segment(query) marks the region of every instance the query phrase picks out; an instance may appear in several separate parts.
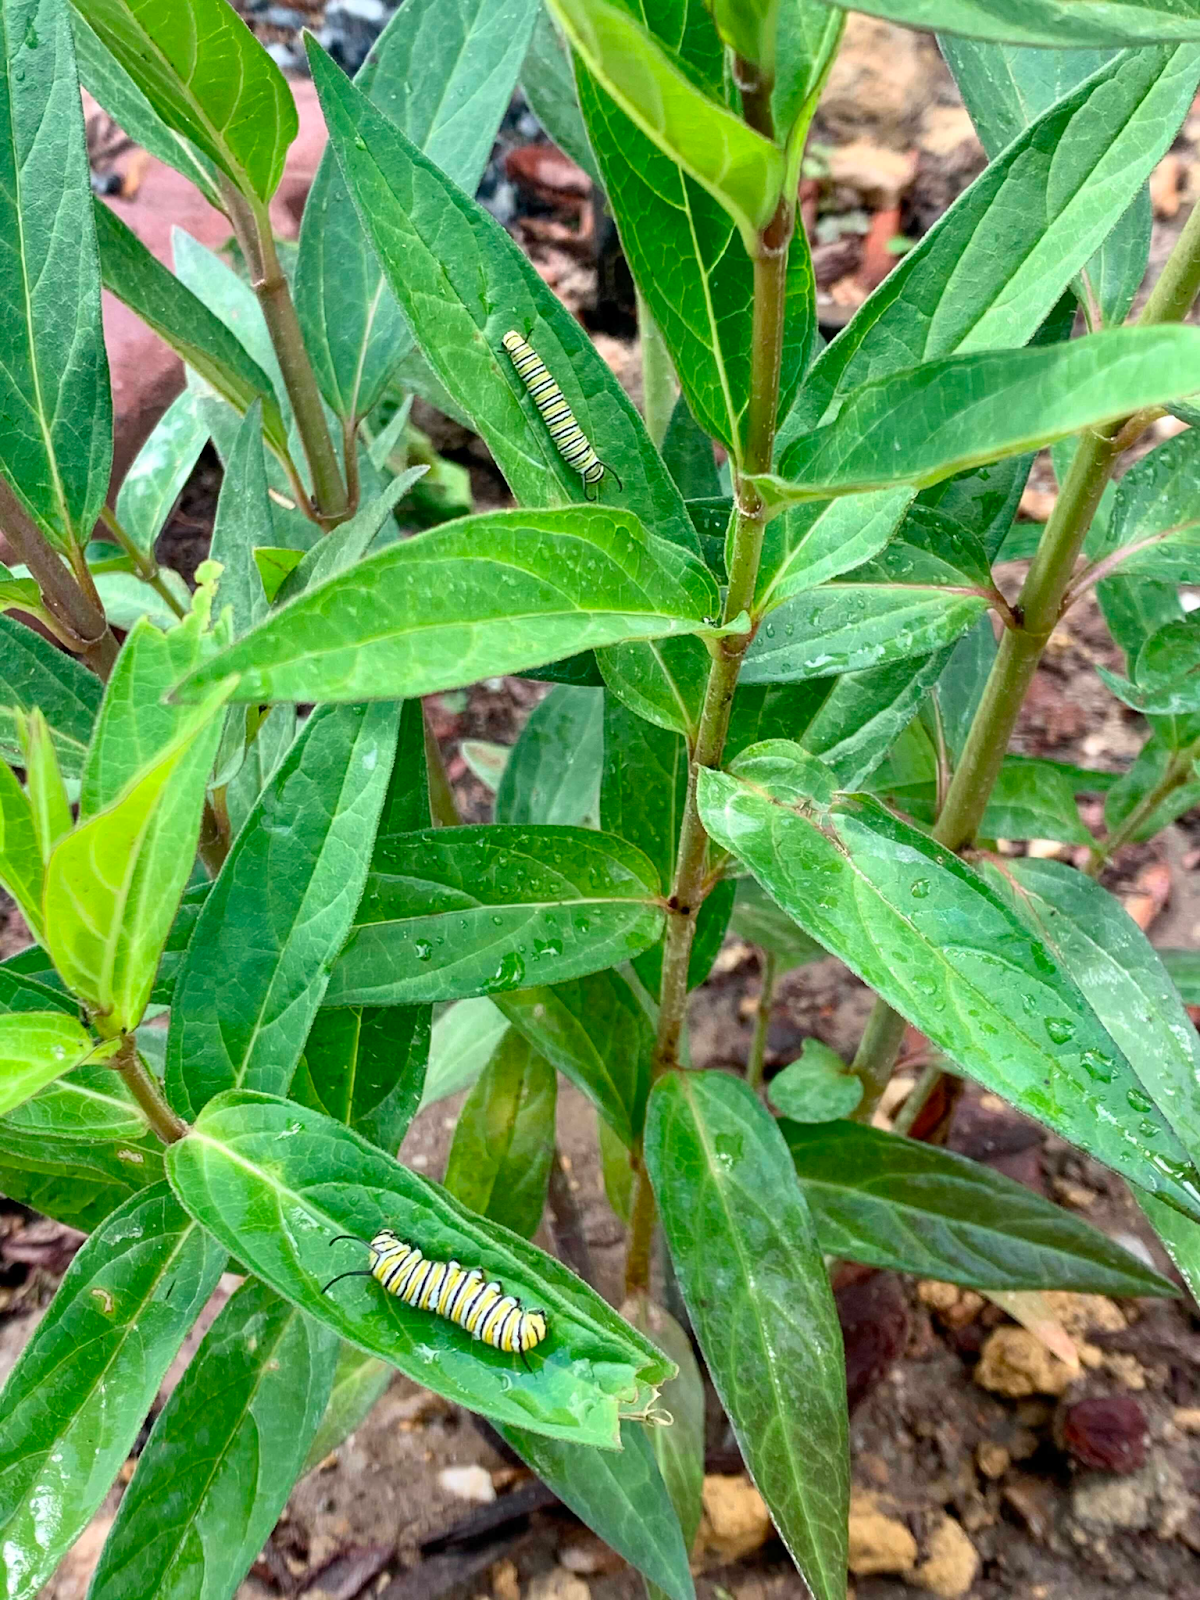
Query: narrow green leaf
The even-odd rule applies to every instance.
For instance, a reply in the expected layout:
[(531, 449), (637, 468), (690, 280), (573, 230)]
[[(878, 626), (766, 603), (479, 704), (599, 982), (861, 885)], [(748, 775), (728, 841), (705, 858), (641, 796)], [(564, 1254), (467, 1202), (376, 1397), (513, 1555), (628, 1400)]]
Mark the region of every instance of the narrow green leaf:
[(16, 766), (22, 764), (22, 752), (14, 713), (41, 709), (47, 718), (64, 777), (79, 777), (102, 692), (100, 681), (77, 661), (22, 624), (0, 614), (0, 755)]
[(1171, 583), (1187, 583), (1194, 578), (1200, 558), (1200, 498), (1196, 486), (1200, 455), (1200, 432), (1192, 429), (1162, 442), (1132, 467), (1118, 483), (1107, 529), (1097, 538), (1095, 524), (1084, 549), (1091, 560), (1112, 563), (1112, 569), (1123, 577), (1151, 578)]
[(102, 1223), (73, 1259), (49, 1311), (35, 1331), (4, 1386), (0, 1426), (0, 1527), (5, 1551), (6, 1591), (9, 1600), (32, 1600), (95, 1512), (128, 1454), (169, 1365), (221, 1274), (225, 1253), (180, 1208), (164, 1184), (131, 1199)]
[(779, 960), (784, 971), (823, 957), (826, 952), (800, 928), (798, 924), (783, 911), (754, 879), (745, 878), (737, 881), (735, 902), (730, 929), (739, 938), (756, 945)]
[(241, 674), (235, 696), (248, 701), (402, 699), (533, 666), (570, 652), (623, 639), (695, 632), (719, 612), (715, 588), (706, 571), (676, 547), (646, 535), (631, 515), (597, 507), (543, 512), (511, 511), (468, 517), (391, 546), (305, 593), (180, 686), (179, 696), (193, 699), (229, 673)]
[(136, 1191), (136, 1185), (116, 1181), (106, 1182), (81, 1169), (73, 1159), (73, 1146), (64, 1146), (65, 1159), (61, 1170), (44, 1171), (29, 1164), (15, 1165), (9, 1160), (0, 1160), (0, 1190), (8, 1200), (24, 1205), (44, 1216), (85, 1233), (92, 1232)]
[(840, 1328), (824, 1263), (786, 1145), (775, 1124), (745, 1084), (717, 1072), (686, 1073), (663, 1078), (651, 1096), (646, 1132), (646, 1159), (667, 1240), (694, 1330), (749, 1469), (801, 1574), (819, 1600), (844, 1600), (849, 1474), (845, 1380)]
[(430, 1048), (430, 1007), (336, 1007), (318, 1010), (308, 1034), (303, 1057), (290, 1091), (291, 1097), (345, 1123), (384, 1150), (397, 1150), (421, 1102)]
[(636, 1422), (621, 1423), (619, 1452), (582, 1449), (511, 1425), (500, 1427), (503, 1437), (541, 1479), (602, 1540), (674, 1600), (694, 1600), (694, 1587), (688, 1565), (688, 1554), (674, 1510), (645, 1432)]
[(1178, 1269), (1194, 1298), (1200, 1295), (1200, 1225), (1183, 1216), (1172, 1207), (1150, 1195), (1138, 1195), (1139, 1203), (1171, 1259)]
[(305, 590), (353, 566), (364, 557), (374, 541), (388, 526), (392, 514), (400, 500), (429, 469), (420, 465), (408, 469), (393, 478), (379, 494), (362, 505), (353, 517), (323, 537), (299, 558), (286, 575), (275, 598), (281, 603), (294, 598)]
[(219, 611), (231, 606), (234, 639), (245, 634), (267, 614), (267, 601), (252, 551), (268, 535), (271, 527), (271, 512), (262, 439), (262, 405), (256, 399), (242, 421), (224, 471), (209, 553), (210, 559), (222, 565), (215, 604)]
[(91, 216), (89, 170), (66, 0), (5, 0), (0, 17), (0, 229), (8, 243), (0, 273), (0, 298), (7, 310), (0, 331), (0, 412), (6, 420), (0, 444), (0, 468), (7, 485), (53, 545), (61, 550), (86, 544), (106, 494), (111, 463), (112, 409), (100, 313), (100, 278)]
[(850, 1122), (837, 1121), (804, 1127), (794, 1122), (781, 1123), (824, 1252), (872, 1265), (983, 1289), (1026, 1290), (1073, 1289), (1079, 1292), (1125, 1296), (1171, 1294), (1170, 1283), (1092, 1226), (990, 1168), (938, 1148)]
[(710, 836), (738, 854), (786, 911), (973, 1077), (1142, 1186), (1200, 1217), (1198, 1178), (1164, 1119), (1152, 1111), (1135, 1123), (1126, 1096), (1141, 1089), (1136, 1076), (1070, 975), (976, 872), (867, 797), (835, 797), (833, 776), (793, 746), (781, 741), (756, 747), (738, 759), (738, 776), (710, 771), (700, 774), (699, 810)]
[(1116, 328), (1065, 344), (951, 356), (866, 384), (849, 396), (835, 421), (795, 440), (782, 457), (781, 470), (788, 482), (769, 489), (780, 504), (909, 483), (924, 486), (987, 461), (1040, 447), (1078, 431), (1181, 396), (1200, 388), (1200, 339), (1191, 328)]
[[(566, 1268), (517, 1236), (462, 1209), (440, 1187), (420, 1178), (341, 1125), (288, 1101), (236, 1090), (209, 1103), (188, 1135), (166, 1152), (171, 1182), (184, 1204), (220, 1240), (236, 1240), (238, 1259), (288, 1300), (362, 1349), (385, 1359), (424, 1386), (500, 1422), (512, 1422), (579, 1444), (616, 1448), (619, 1412), (638, 1409), (672, 1369), (659, 1353)], [(547, 1309), (549, 1336), (532, 1358), (529, 1372), (515, 1357), (487, 1348), (446, 1319), (407, 1306), (372, 1280), (352, 1279), (323, 1294), (320, 1287), (334, 1272), (366, 1266), (365, 1244), (383, 1225), (394, 1228), (434, 1259), (480, 1263), (526, 1304)], [(364, 1249), (328, 1243), (339, 1232), (364, 1240)]]
[(604, 746), (604, 695), (600, 690), (562, 685), (555, 688), (535, 707), (510, 754), (496, 792), (494, 815), (498, 823), (597, 826), (600, 807), (599, 792)]
[(1068, 0), (988, 0), (871, 0), (857, 9), (900, 22), (906, 26), (1057, 49), (1145, 44), (1164, 39), (1194, 39), (1200, 37), (1200, 10), (1192, 0), (1110, 0), (1085, 10)]
[[(721, 499), (721, 486), (714, 455), (712, 440), (695, 421), (685, 395), (681, 394), (676, 401), (661, 448), (664, 461), (689, 506), (689, 511), (695, 521), (695, 509), (691, 502), (707, 502)], [(725, 505), (724, 521), (727, 525), (732, 505), (731, 501)]]
[(322, 707), (313, 713), (239, 834), (202, 909), (173, 992), (165, 1079), (171, 1101), (186, 1115), (197, 1111), (218, 1091), (243, 1086), (286, 1093), (335, 956), (349, 930), (366, 875), (375, 831), (392, 767), (398, 724), (397, 707), (383, 706)]
[(735, 219), (748, 253), (775, 212), (785, 180), (782, 152), (723, 105), (697, 88), (646, 30), (628, 12), (606, 0), (549, 0), (550, 6), (582, 60), (624, 112), (652, 142), (697, 181)]
[(33, 1097), (9, 1113), (3, 1126), (47, 1139), (113, 1143), (123, 1140), (141, 1141), (149, 1132), (144, 1118), (119, 1077), (105, 1064), (85, 1064), (44, 1087)]
[(701, 1518), (705, 1455), (706, 1398), (704, 1381), (687, 1333), (665, 1310), (645, 1298), (628, 1303), (623, 1309), (631, 1323), (652, 1339), (679, 1368), (675, 1377), (668, 1380), (661, 1391), (660, 1404), (672, 1419), (668, 1426), (650, 1422), (644, 1426), (679, 1522), (686, 1550), (693, 1549)]
[(772, 1107), (783, 1116), (801, 1124), (825, 1124), (850, 1115), (862, 1099), (863, 1082), (849, 1072), (843, 1060), (829, 1047), (812, 1037), (803, 1041), (800, 1057), (788, 1065), (769, 1082), (768, 1095)]
[(94, 1050), (94, 1042), (76, 1020), (58, 1011), (24, 1012), (0, 1015), (0, 1116), (7, 1114), (46, 1085), (79, 1065)]
[(979, 831), (983, 837), (1013, 839), (1046, 838), (1090, 846), (1094, 837), (1081, 820), (1074, 798), (1076, 790), (1070, 772), (1048, 761), (1007, 756), (989, 800)]
[(331, 975), (325, 1004), (406, 1004), (464, 998), (523, 987), (530, 979), (551, 978), (557, 983), (595, 971), (637, 954), (661, 934), (663, 914), (657, 873), (641, 853), (621, 840), (589, 829), (497, 826), (440, 828), (396, 836), (377, 848), (353, 927)]
[(797, 505), (771, 521), (766, 529), (754, 608), (761, 614), (794, 594), (813, 588), (850, 571), (879, 554), (898, 530), (913, 497), (908, 487)]
[(274, 450), (286, 451), (287, 435), (272, 381), (223, 322), (177, 276), (159, 262), (124, 223), (97, 199), (94, 204), (103, 286), (128, 306), (238, 413), (244, 415), (256, 398), (262, 400), (264, 434)]
[(29, 798), (6, 762), (0, 762), (0, 881), (17, 903), (34, 937), (42, 942), (42, 901), (44, 870), (43, 856)]
[(581, 426), (622, 479), (621, 503), (660, 537), (697, 551), (698, 543), (680, 497), (635, 410), (575, 319), (564, 309), (502, 227), (455, 186), (310, 42), (312, 68), (333, 145), (362, 219), (416, 340), (439, 381), (484, 439), (520, 502), (536, 508), (586, 500), (582, 479), (565, 465), (501, 345), (505, 333), (515, 328), (530, 340), (558, 381)]
[(694, 741), (703, 707), (703, 700), (711, 659), (703, 642), (690, 634), (638, 644), (617, 645), (597, 652), (596, 658), (605, 686), (638, 716), (662, 728), (685, 734)]
[(1180, 949), (1164, 949), (1156, 952), (1185, 1005), (1200, 1005), (1200, 951)]
[(1147, 715), (1170, 716), (1188, 716), (1200, 710), (1200, 616), (1191, 612), (1186, 618), (1171, 622), (1150, 636), (1141, 647), (1133, 666), (1132, 682), (1102, 667), (1096, 670), (1110, 689), (1127, 704)]
[(152, 1594), (165, 1600), (192, 1600), (198, 1589), (215, 1600), (231, 1596), (258, 1553), (283, 1508), (329, 1398), (338, 1351), (337, 1337), (251, 1278), (226, 1303), (155, 1422), (92, 1578), (92, 1594)]
[(650, 1077), (650, 1059), (655, 1029), (640, 1000), (624, 977), (610, 969), (576, 981), (502, 995), (497, 1004), (514, 1028), (592, 1101), (599, 1113), (628, 1147), (634, 1143), (641, 1129)]
[(509, 1025), (506, 1018), (493, 1001), (484, 996), (455, 1003), (435, 1021), (431, 1033), (428, 1064), (420, 1105), (421, 1109), (471, 1086), (487, 1064)]
[(287, 149), (299, 130), (293, 97), (281, 72), (251, 34), (240, 16), (221, 0), (86, 0), (85, 19), (165, 123), (194, 144), (249, 198), (268, 202), (280, 181)]
[(313, 1438), (301, 1473), (312, 1471), (352, 1433), (360, 1426), (386, 1390), (394, 1375), (394, 1370), (386, 1363), (343, 1342), (340, 1352), (330, 1396), (325, 1413)]
[(115, 513), (124, 530), (142, 552), (151, 552), (208, 439), (208, 430), (197, 411), (195, 394), (187, 389), (166, 409), (122, 480)]
[(579, 106), (570, 52), (547, 8), (539, 5), (525, 60), (520, 73), (521, 87), (528, 104), (553, 143), (587, 173), (598, 189), (603, 187)]
[[(31, 945), (14, 957), (0, 963), (0, 1012), (58, 1010), (70, 1015), (77, 1015), (78, 1005), (66, 992), (50, 966), (49, 958), (38, 945)], [(45, 981), (33, 974), (43, 962), (46, 968)]]
[(510, 1027), (466, 1101), (457, 1121), (443, 1182), (448, 1191), (467, 1208), (501, 1224), (530, 1239), (541, 1223), (555, 1146), (556, 1073), (546, 1060)]
[[(408, 0), (391, 18), (356, 78), (357, 85), (453, 183), (470, 196), (479, 185), (501, 120), (507, 110), (541, 0)], [(323, 395), (340, 418), (367, 416), (377, 404), (399, 359), (412, 347), (412, 336), (356, 213), (333, 150), (323, 156), (304, 211), (296, 271), (296, 306)]]

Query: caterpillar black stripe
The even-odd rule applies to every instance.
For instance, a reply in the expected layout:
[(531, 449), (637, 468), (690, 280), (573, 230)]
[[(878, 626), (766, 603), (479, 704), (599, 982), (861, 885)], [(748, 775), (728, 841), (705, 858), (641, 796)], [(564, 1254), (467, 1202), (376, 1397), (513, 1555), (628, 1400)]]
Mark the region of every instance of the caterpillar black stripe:
[[(548, 1331), (545, 1311), (524, 1309), (520, 1302), (477, 1267), (465, 1268), (456, 1261), (442, 1262), (426, 1258), (416, 1246), (403, 1241), (390, 1229), (381, 1229), (367, 1245), (371, 1255), (370, 1269), (340, 1274), (323, 1287), (323, 1294), (344, 1277), (372, 1276), (407, 1305), (445, 1317), (491, 1348), (524, 1356), (544, 1340)], [(348, 1234), (331, 1240), (331, 1244), (344, 1239), (363, 1242)]]
[(514, 329), (503, 337), (503, 346), (540, 413), (560, 454), (566, 463), (582, 477), (587, 498), (592, 499), (591, 490), (609, 472), (617, 479), (618, 487), (623, 489), (622, 481), (613, 469), (600, 460), (542, 359), (524, 337)]

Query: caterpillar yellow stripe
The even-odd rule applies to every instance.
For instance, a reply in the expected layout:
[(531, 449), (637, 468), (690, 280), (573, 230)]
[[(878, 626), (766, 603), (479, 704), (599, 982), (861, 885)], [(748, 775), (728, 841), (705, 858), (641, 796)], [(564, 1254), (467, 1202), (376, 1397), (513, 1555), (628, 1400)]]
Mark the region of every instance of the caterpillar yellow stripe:
[(536, 351), (518, 331), (511, 330), (503, 336), (503, 346), (541, 415), (560, 454), (568, 465), (582, 477), (587, 498), (592, 499), (591, 489), (609, 473), (617, 479), (618, 486), (623, 489), (621, 478), (599, 458), (566, 401), (559, 386)]
[[(501, 1351), (526, 1355), (547, 1337), (547, 1319), (544, 1310), (526, 1310), (514, 1296), (505, 1294), (500, 1283), (488, 1279), (479, 1267), (465, 1268), (456, 1261), (443, 1262), (426, 1258), (417, 1246), (401, 1240), (392, 1229), (381, 1229), (368, 1244), (371, 1260), (369, 1269), (340, 1274), (325, 1285), (324, 1293), (343, 1277), (370, 1276), (408, 1305), (448, 1319), (485, 1344)], [(348, 1239), (362, 1243), (349, 1234), (331, 1240)]]

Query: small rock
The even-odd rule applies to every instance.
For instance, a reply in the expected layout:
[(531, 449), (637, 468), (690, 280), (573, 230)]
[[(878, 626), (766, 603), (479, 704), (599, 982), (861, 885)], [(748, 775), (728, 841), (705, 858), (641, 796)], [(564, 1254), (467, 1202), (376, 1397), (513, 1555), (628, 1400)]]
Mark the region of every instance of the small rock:
[(1154, 216), (1162, 221), (1176, 216), (1181, 203), (1180, 182), (1182, 171), (1179, 157), (1173, 153), (1167, 153), (1152, 172), (1149, 182), (1150, 197)]
[(918, 1298), (934, 1312), (950, 1328), (960, 1328), (975, 1320), (985, 1305), (984, 1298), (975, 1291), (934, 1280), (922, 1280), (918, 1285)]
[(1176, 1427), (1186, 1433), (1200, 1433), (1200, 1407), (1181, 1407), (1174, 1410), (1172, 1420)]
[(1100, 1363), (1107, 1372), (1127, 1388), (1137, 1391), (1144, 1391), (1147, 1386), (1147, 1371), (1133, 1354), (1124, 1352), (1102, 1352)]
[(982, 165), (983, 151), (969, 114), (964, 106), (930, 105), (922, 115), (919, 139), (921, 148), (931, 154), (944, 158), (959, 155), (964, 146)]
[(504, 1559), (494, 1565), (491, 1575), (491, 1583), (494, 1600), (521, 1600), (521, 1595), (518, 1570), (516, 1565), (512, 1560)]
[(557, 1566), (534, 1578), (528, 1587), (527, 1600), (592, 1600), (589, 1586), (582, 1578), (571, 1573), (561, 1566)]
[(1006, 1483), (1003, 1490), (1004, 1500), (1018, 1515), (1036, 1542), (1045, 1546), (1051, 1542), (1055, 1524), (1053, 1491), (1044, 1480), (1022, 1473)]
[(448, 1467), (438, 1473), (438, 1482), (441, 1488), (461, 1499), (480, 1504), (492, 1503), (496, 1497), (496, 1491), (490, 1473), (482, 1466), (476, 1464), (462, 1467)]
[(1024, 520), (1036, 523), (1043, 523), (1047, 522), (1057, 502), (1058, 495), (1057, 490), (1047, 490), (1027, 486), (1022, 494), (1019, 506), (1019, 514)]
[(834, 61), (820, 104), (820, 119), (833, 139), (861, 137), (865, 125), (879, 139), (894, 144), (907, 143), (910, 131), (929, 102), (931, 80), (945, 73), (933, 41), (887, 21), (852, 13), (847, 17), (842, 42)]
[(911, 1582), (946, 1600), (955, 1600), (967, 1593), (978, 1574), (980, 1561), (977, 1551), (959, 1523), (945, 1514), (928, 1541), (928, 1554), (912, 1574)]
[(1076, 1484), (1072, 1493), (1072, 1510), (1078, 1521), (1095, 1531), (1105, 1532), (1117, 1529), (1140, 1530), (1150, 1526), (1152, 1485), (1145, 1477), (1144, 1468), (1142, 1474), (1134, 1477), (1120, 1478), (1089, 1474)]
[(983, 1476), (993, 1481), (1000, 1479), (1007, 1470), (1011, 1462), (1010, 1451), (1003, 1445), (993, 1441), (983, 1441), (978, 1446), (976, 1452), (976, 1461), (979, 1469)]
[(706, 1550), (723, 1561), (733, 1561), (761, 1547), (770, 1534), (771, 1524), (766, 1505), (754, 1485), (743, 1475), (708, 1474), (704, 1478), (702, 1495), (703, 1515), (697, 1542)]
[(627, 1562), (599, 1537), (586, 1528), (573, 1531), (560, 1542), (557, 1554), (559, 1564), (571, 1572), (583, 1576), (608, 1576), (624, 1570)]
[(1078, 1401), (1067, 1409), (1062, 1422), (1062, 1440), (1072, 1456), (1086, 1466), (1117, 1474), (1127, 1474), (1138, 1471), (1145, 1463), (1148, 1435), (1147, 1419), (1138, 1403), (1127, 1395), (1094, 1396)]
[(880, 1511), (873, 1495), (856, 1493), (852, 1495), (849, 1517), (849, 1569), (858, 1577), (880, 1574), (898, 1574), (911, 1572), (915, 1566), (918, 1552), (915, 1538), (904, 1523)]
[(1098, 1197), (1095, 1191), (1066, 1178), (1056, 1177), (1053, 1183), (1055, 1197), (1063, 1203), (1076, 1209), (1088, 1209), (1095, 1203)]
[(915, 151), (898, 152), (864, 140), (856, 140), (851, 143), (834, 147), (829, 156), (830, 179), (833, 183), (843, 185), (856, 191), (872, 209), (884, 211), (897, 207), (916, 174), (917, 160)]
[(1034, 1335), (1024, 1328), (1007, 1326), (996, 1329), (984, 1344), (974, 1376), (979, 1385), (993, 1392), (1015, 1398), (1035, 1394), (1061, 1395), (1076, 1376), (1067, 1364), (1052, 1354)]

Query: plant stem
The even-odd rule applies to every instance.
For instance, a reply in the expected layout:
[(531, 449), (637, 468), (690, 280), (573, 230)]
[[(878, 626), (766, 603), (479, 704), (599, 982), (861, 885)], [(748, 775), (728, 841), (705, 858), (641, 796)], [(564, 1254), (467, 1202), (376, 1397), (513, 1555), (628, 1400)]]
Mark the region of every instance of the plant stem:
[(119, 649), (95, 592), (89, 594), (74, 573), (66, 566), (5, 480), (0, 477), (0, 526), (14, 551), (39, 586), (44, 605), (64, 643), (101, 678), (107, 681)]
[(596, 1287), (595, 1274), (581, 1214), (565, 1167), (560, 1148), (556, 1145), (549, 1175), (548, 1192), (548, 1204), (551, 1220), (550, 1225), (558, 1255), (581, 1278), (592, 1287)]
[(639, 1153), (635, 1162), (634, 1193), (630, 1220), (625, 1273), (625, 1298), (647, 1294), (649, 1290), (654, 1228), (656, 1217), (655, 1197), (646, 1167)]
[(422, 709), (425, 759), (427, 772), (427, 784), (432, 823), (437, 827), (455, 827), (462, 822), (448, 777), (438, 741), (430, 724), (427, 707), (423, 704)]
[(1183, 321), (1200, 291), (1200, 205), (1194, 205), (1186, 223), (1138, 319), (1138, 325), (1150, 326)]
[(1144, 824), (1168, 797), (1191, 778), (1195, 762), (1200, 755), (1200, 740), (1172, 753), (1162, 778), (1148, 791), (1107, 839), (1095, 848), (1083, 871), (1090, 877), (1095, 877), (1120, 848), (1133, 839)]
[(161, 571), (152, 553), (143, 552), (132, 539), (111, 509), (106, 506), (101, 511), (101, 520), (121, 548), (134, 564), (138, 578), (152, 588), (179, 619), (183, 619), (187, 614), (186, 610), (166, 586), (161, 577)]
[(676, 397), (675, 377), (671, 361), (662, 336), (641, 293), (637, 290), (636, 297), (641, 353), (643, 388), (643, 410), (647, 430), (656, 448), (661, 448), (670, 420)]
[(747, 1064), (746, 1081), (756, 1093), (762, 1087), (765, 1050), (774, 988), (777, 972), (777, 958), (770, 952), (760, 951), (761, 967), (760, 992), (755, 1013), (754, 1029)]
[(126, 1033), (121, 1036), (117, 1053), (111, 1058), (109, 1064), (119, 1072), (154, 1132), (166, 1144), (176, 1142), (187, 1134), (189, 1126), (178, 1117), (164, 1099), (158, 1084), (145, 1067), (138, 1054), (134, 1034)]
[(210, 796), (205, 798), (197, 851), (206, 869), (214, 880), (218, 876), (228, 855), (232, 841), (232, 832), (226, 804), (226, 792), (223, 787), (212, 791)]
[(222, 194), (234, 232), (248, 265), (252, 281), (280, 367), (312, 478), (314, 506), (318, 519), (328, 531), (349, 516), (347, 494), (328, 427), (317, 382), (308, 356), (287, 279), (281, 267), (265, 206), (248, 201), (228, 179), (221, 178)]
[(925, 1066), (893, 1120), (891, 1131), (897, 1135), (907, 1135), (942, 1078), (944, 1070), (939, 1059)]

